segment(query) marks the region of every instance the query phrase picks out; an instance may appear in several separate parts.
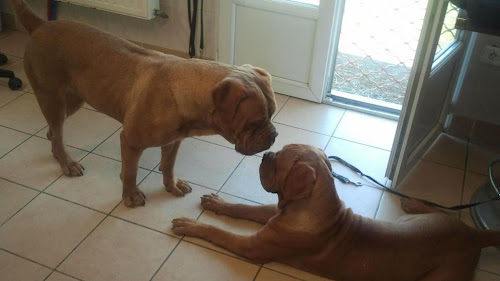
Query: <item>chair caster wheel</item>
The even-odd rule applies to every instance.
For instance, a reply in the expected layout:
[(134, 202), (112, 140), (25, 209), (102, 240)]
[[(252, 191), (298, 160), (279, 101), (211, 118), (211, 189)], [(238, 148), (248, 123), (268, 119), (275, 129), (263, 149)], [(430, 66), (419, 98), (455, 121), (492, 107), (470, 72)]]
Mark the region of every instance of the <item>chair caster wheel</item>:
[(10, 78), (8, 82), (8, 85), (11, 90), (17, 90), (21, 88), (22, 86), (22, 82), (19, 78), (13, 77), (15, 78)]
[(6, 63), (7, 63), (8, 59), (6, 55), (2, 54), (0, 54), (0, 65), (2, 65)]

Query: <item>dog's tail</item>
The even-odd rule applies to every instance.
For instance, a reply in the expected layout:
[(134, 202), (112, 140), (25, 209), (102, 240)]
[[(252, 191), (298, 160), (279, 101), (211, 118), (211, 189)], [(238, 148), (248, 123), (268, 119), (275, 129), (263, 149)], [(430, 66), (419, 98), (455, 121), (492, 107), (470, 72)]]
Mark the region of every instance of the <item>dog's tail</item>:
[(481, 247), (498, 246), (500, 246), (500, 231), (490, 231), (482, 230), (479, 235), (481, 236), (479, 236)]
[(22, 0), (9, 0), (10, 3), (15, 12), (16, 16), (19, 21), (27, 30), (30, 34), (40, 26), (46, 22), (46, 21), (36, 15), (30, 7)]

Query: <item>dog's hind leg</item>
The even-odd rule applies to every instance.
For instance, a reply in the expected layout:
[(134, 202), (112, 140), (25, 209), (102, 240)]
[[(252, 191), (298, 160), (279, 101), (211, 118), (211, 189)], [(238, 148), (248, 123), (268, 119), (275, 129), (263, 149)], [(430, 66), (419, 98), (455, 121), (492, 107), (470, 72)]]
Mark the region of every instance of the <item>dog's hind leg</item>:
[[(49, 129), (47, 135), (52, 144), (52, 153), (59, 163), (63, 172), (67, 176), (79, 176), (83, 175), (83, 166), (79, 163), (73, 160), (67, 152), (63, 140), (63, 125), (67, 115), (67, 109), (66, 96), (64, 90), (60, 90), (51, 94), (45, 91), (40, 90), (34, 85), (33, 85), (39, 106), (49, 126)], [(73, 113), (75, 112), (76, 102), (73, 102), (72, 107)]]
[(401, 206), (404, 211), (408, 214), (417, 214), (438, 213), (444, 213), (443, 211), (437, 208), (427, 205), (424, 203), (415, 199), (410, 199), (402, 198), (401, 201)]

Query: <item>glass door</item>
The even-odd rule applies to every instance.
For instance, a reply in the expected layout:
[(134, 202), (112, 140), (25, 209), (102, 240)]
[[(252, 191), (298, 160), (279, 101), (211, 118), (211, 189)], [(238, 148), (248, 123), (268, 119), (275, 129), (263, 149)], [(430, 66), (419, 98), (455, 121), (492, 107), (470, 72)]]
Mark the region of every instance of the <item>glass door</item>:
[[(330, 86), (327, 90), (326, 101), (337, 104), (345, 104), (399, 115), (401, 110), (407, 89), (426, 12), (428, 0), (408, 0), (386, 1), (354, 0), (345, 0), (345, 4), (336, 53), (333, 60), (333, 68)], [(443, 26), (441, 39), (437, 49), (436, 58), (440, 56), (458, 37), (453, 25), (458, 13), (456, 6), (449, 5)]]

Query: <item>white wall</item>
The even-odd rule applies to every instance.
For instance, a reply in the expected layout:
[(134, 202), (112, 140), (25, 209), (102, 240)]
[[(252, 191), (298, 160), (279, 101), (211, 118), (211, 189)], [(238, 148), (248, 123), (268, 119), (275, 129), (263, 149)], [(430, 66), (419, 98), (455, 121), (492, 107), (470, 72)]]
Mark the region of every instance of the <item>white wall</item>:
[(491, 66), (480, 61), (480, 55), (483, 49), (487, 45), (495, 45), (500, 46), (500, 37), (482, 34), (478, 34), (476, 42), (473, 48), (469, 65), (466, 71), (463, 85), (456, 105), (455, 114), (464, 116), (475, 119), (500, 125), (500, 67)]
[[(160, 9), (169, 15), (169, 19), (156, 18), (149, 21), (97, 10), (70, 4), (58, 2), (57, 19), (70, 19), (85, 22), (123, 38), (131, 40), (187, 53), (189, 40), (189, 27), (188, 20), (187, 1), (183, 0), (160, 0)], [(204, 58), (211, 59), (215, 59), (216, 49), (216, 7), (218, 7), (218, 0), (204, 0), (204, 27), (205, 45)], [(46, 0), (25, 0), (37, 13), (45, 19), (46, 17)], [(0, 0), (0, 10), (8, 13), (12, 13), (7, 0)], [(200, 15), (198, 12), (198, 20), (196, 49), (198, 54), (199, 44), (199, 25)]]

